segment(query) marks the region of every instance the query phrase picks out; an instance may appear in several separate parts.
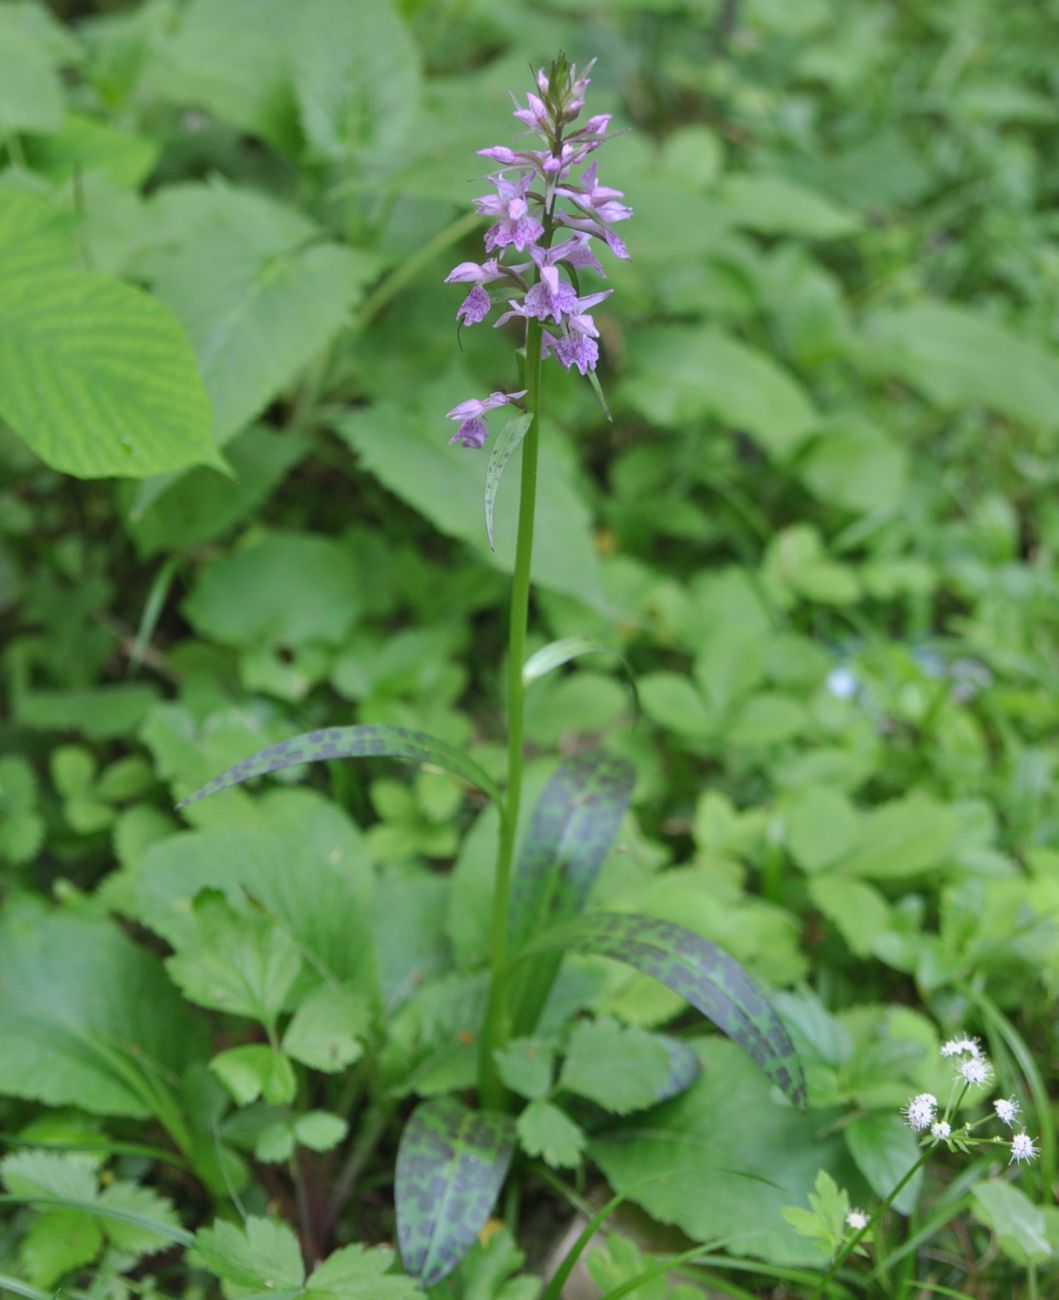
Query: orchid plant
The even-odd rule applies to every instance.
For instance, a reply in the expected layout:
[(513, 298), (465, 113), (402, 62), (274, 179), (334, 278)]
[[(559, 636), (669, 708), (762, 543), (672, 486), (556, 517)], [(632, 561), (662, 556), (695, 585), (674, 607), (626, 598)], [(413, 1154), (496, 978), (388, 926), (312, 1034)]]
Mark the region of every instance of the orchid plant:
[[(519, 411), (494, 442), (486, 474), (486, 514), (490, 527), (499, 477), (515, 450), (522, 450), (517, 540), (509, 609), (506, 778), (502, 784), (468, 755), (423, 732), (392, 726), (334, 726), (284, 741), (240, 762), (185, 801), (191, 802), (262, 774), (323, 759), (389, 757), (445, 770), (492, 798), (500, 815), (491, 914), (488, 996), (472, 1031), (478, 1045), (477, 1107), (451, 1094), (419, 1102), (404, 1126), (395, 1167), (398, 1238), (405, 1268), (426, 1287), (442, 1282), (474, 1243), (505, 1182), (517, 1143), (534, 1153), (515, 1112), (527, 1097), (531, 1108), (545, 1103), (520, 1075), (518, 1046), (534, 1042), (566, 951), (621, 961), (682, 996), (742, 1048), (796, 1107), (805, 1108), (805, 1077), (786, 1030), (762, 989), (732, 958), (696, 933), (655, 917), (590, 910), (591, 890), (630, 801), (635, 773), (626, 760), (596, 752), (561, 759), (531, 816), (523, 817), (524, 716), (526, 678), (560, 665), (586, 649), (583, 643), (555, 643), (527, 665), (526, 645), (543, 400), (542, 375), (547, 359), (596, 382), (599, 331), (591, 313), (612, 291), (581, 292), (579, 272), (605, 275), (596, 248), (626, 260), (629, 251), (611, 227), (633, 215), (621, 192), (601, 184), (595, 155), (608, 139), (609, 115), (592, 116), (578, 126), (590, 81), (562, 56), (537, 74), (536, 89), (513, 114), (541, 147), (492, 146), (479, 152), (500, 168), (489, 180), (495, 192), (476, 201), (477, 212), (493, 221), (485, 233), (485, 262), (461, 261), (446, 280), (471, 286), (456, 313), (461, 325), (481, 324), (499, 303), (504, 304), (495, 326), (520, 323), (519, 385), (462, 402), (447, 414), (458, 426), (451, 442), (481, 450), (489, 437), (485, 416), (510, 405)], [(688, 1087), (700, 1068), (694, 1053), (675, 1039), (664, 1040), (671, 1069), (652, 1100), (662, 1100)]]

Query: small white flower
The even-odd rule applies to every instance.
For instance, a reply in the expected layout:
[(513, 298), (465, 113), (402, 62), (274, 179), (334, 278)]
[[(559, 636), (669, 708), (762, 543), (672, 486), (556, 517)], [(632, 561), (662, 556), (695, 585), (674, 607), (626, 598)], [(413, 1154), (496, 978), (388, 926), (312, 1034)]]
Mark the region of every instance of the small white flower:
[(1033, 1141), (1025, 1131), (1012, 1136), (1011, 1145), (1012, 1156), (1008, 1163), (1030, 1161), (1037, 1158), (1038, 1151)]
[(942, 1141), (948, 1139), (951, 1134), (951, 1125), (947, 1122), (942, 1120), (934, 1123), (931, 1128), (931, 1135), (935, 1141)]
[(961, 1062), (957, 1067), (957, 1077), (972, 1086), (979, 1087), (988, 1083), (992, 1075), (992, 1070), (987, 1058), (980, 1056), (971, 1056)]
[(1018, 1116), (1020, 1108), (1018, 1101), (1012, 1099), (997, 1099), (993, 1104), (996, 1115), (1005, 1125), (1012, 1128)]
[(913, 1131), (923, 1131), (929, 1128), (933, 1122), (937, 1108), (937, 1099), (933, 1094), (925, 1093), (918, 1095), (911, 1100), (902, 1112)]
[(849, 1211), (846, 1216), (846, 1224), (856, 1231), (860, 1231), (868, 1226), (869, 1220), (869, 1216), (864, 1212), (855, 1208)]
[(978, 1039), (961, 1034), (943, 1043), (939, 1054), (944, 1058), (967, 1055), (976, 1058), (980, 1055), (980, 1047)]

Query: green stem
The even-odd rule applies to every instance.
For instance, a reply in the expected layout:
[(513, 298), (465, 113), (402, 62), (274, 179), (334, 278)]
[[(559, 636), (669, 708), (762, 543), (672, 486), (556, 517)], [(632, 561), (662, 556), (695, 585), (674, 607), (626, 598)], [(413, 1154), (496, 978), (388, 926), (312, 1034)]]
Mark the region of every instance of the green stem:
[(873, 1227), (908, 1183), (929, 1158), (932, 1148), (928, 1145), (919, 1159), (906, 1173), (877, 1208), (864, 1228), (860, 1229), (839, 1251), (814, 1293), (814, 1300), (824, 1294), (825, 1289), (833, 1279), (838, 1270), (862, 1239)]
[(481, 1045), (479, 1070), (482, 1101), (485, 1106), (502, 1109), (507, 1098), (494, 1061), (494, 1052), (503, 1045), (507, 1033), (504, 969), (507, 961), (508, 913), (513, 858), (520, 811), (523, 764), (524, 690), (522, 675), (528, 617), (538, 469), (542, 377), (542, 322), (532, 318), (528, 324), (526, 343), (526, 408), (533, 418), (521, 448), (521, 481), (515, 563), (511, 594), (508, 651), (508, 774), (505, 811), (501, 824), (491, 923), (490, 993)]

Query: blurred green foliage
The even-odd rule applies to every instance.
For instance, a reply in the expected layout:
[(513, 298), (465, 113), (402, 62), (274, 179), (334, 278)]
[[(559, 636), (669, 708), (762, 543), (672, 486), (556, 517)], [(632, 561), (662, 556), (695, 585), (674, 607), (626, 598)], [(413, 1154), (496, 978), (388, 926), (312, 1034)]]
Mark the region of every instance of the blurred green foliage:
[[(899, 1255), (890, 1276), (1005, 1297), (1039, 1266), (1043, 1295), (1056, 1280), (1055, 999), (1059, 991), (1059, 577), (1059, 229), (1056, 224), (1057, 3), (837, 0), (147, 0), (133, 5), (15, 1), (0, 8), (0, 571), (6, 718), (0, 724), (0, 1122), (12, 1143), (62, 1146), (33, 1168), (28, 1145), (0, 1164), (9, 1194), (74, 1198), (82, 1209), (14, 1207), (0, 1231), (0, 1271), (45, 1289), (94, 1276), (92, 1295), (123, 1297), (172, 1230), (245, 1205), (252, 1218), (199, 1232), (194, 1255), (157, 1284), (172, 1295), (212, 1276), (249, 1295), (265, 1254), (290, 1293), (409, 1297), (386, 1252), (349, 1247), (324, 1278), (306, 1274), (289, 1230), (262, 1218), (269, 1206), (298, 1226), (309, 1263), (350, 1240), (390, 1241), (393, 1132), (402, 1099), (470, 1086), (482, 1000), (495, 815), (440, 774), (319, 765), (301, 790), (233, 791), (176, 815), (174, 801), (261, 746), (316, 726), (373, 723), (421, 727), (503, 774), (500, 690), (517, 468), (504, 478), (493, 553), (482, 522), (483, 457), (446, 446), (445, 409), (513, 380), (512, 339), (485, 327), (457, 336), (446, 270), (475, 247), (476, 149), (512, 139), (508, 95), (559, 48), (596, 64), (592, 110), (617, 114), (605, 168), (637, 212), (599, 320), (611, 425), (576, 375), (548, 374), (533, 645), (583, 637), (619, 652), (638, 678), (639, 721), (617, 656), (579, 658), (529, 688), (530, 793), (563, 754), (604, 745), (636, 765), (633, 807), (592, 899), (682, 923), (722, 946), (773, 988), (809, 1073), (812, 1114), (797, 1117), (727, 1042), (692, 1038), (702, 1076), (640, 1123), (664, 1069), (663, 1026), (688, 1041), (677, 998), (654, 983), (590, 960), (567, 961), (547, 1037), (504, 1060), (524, 1154), (562, 1171), (597, 1170), (662, 1223), (757, 1261), (762, 1286), (826, 1258), (782, 1213), (834, 1179), (859, 1206), (883, 1195), (916, 1152), (895, 1111), (913, 1090), (947, 1091), (936, 1057), (939, 1030), (980, 1032), (1043, 1151), (1018, 1191), (985, 1180), (995, 1162), (981, 1155), (956, 1196), (931, 1175), (899, 1202), (911, 1240), (936, 1217), (945, 1256)], [(474, 1248), (444, 1295), (519, 1300), (560, 1230), (557, 1199), (515, 1243), (503, 1232)], [(98, 438), (62, 368), (78, 346), (112, 351), (115, 445)], [(640, 1275), (640, 1249), (615, 1237), (591, 1266), (601, 1288)], [(174, 401), (145, 423), (141, 354)], [(635, 1294), (689, 1295), (657, 1278)], [(84, 1210), (108, 1199), (131, 1221)], [(530, 1208), (554, 1194), (529, 1177)]]

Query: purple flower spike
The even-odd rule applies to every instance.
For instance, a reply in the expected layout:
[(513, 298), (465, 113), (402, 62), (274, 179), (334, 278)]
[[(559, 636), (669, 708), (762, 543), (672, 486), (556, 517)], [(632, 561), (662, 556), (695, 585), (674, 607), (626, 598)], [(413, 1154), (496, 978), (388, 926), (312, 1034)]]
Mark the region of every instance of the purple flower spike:
[(494, 392), (485, 399), (468, 399), (448, 412), (446, 417), (460, 422), (457, 431), (449, 441), (451, 445), (457, 444), (476, 449), (481, 449), (490, 434), (482, 416), (487, 412), (510, 403), (526, 395), (527, 389), (512, 393)]
[[(498, 144), (477, 151), (500, 169), (488, 178), (494, 192), (473, 200), (478, 213), (490, 219), (484, 238), (488, 261), (459, 263), (445, 280), (469, 286), (456, 318), (467, 326), (482, 322), (490, 314), (494, 297), (508, 301), (495, 326), (519, 321), (527, 336), (546, 322), (541, 339), (542, 356), (556, 358), (561, 366), (589, 376), (598, 366), (600, 331), (590, 312), (612, 292), (580, 293), (577, 272), (587, 269), (606, 278), (596, 250), (596, 240), (616, 256), (627, 261), (629, 251), (610, 227), (633, 216), (621, 191), (602, 184), (594, 155), (607, 141), (612, 116), (600, 113), (577, 125), (589, 87), (588, 67), (579, 75), (562, 54), (550, 67), (536, 74), (536, 87), (526, 95), (525, 108), (513, 95), (514, 117), (540, 141), (537, 147), (516, 148)], [(525, 395), (496, 392), (483, 400), (471, 399), (448, 413), (459, 425), (451, 442), (480, 449), (488, 437), (485, 413)], [(503, 294), (488, 292), (487, 286), (502, 279)]]

